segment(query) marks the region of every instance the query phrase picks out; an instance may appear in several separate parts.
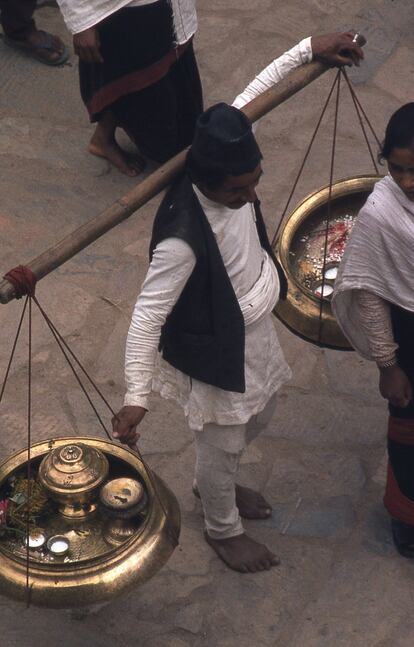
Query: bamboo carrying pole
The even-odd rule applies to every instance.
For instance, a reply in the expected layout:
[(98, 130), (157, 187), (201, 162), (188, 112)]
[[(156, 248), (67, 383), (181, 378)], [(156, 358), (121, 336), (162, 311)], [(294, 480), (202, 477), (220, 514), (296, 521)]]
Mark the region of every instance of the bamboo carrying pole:
[[(36, 258), (26, 264), (32, 271), (38, 280), (54, 270), (115, 226), (126, 219), (165, 188), (178, 174), (184, 166), (187, 149), (178, 154), (141, 182), (133, 189), (91, 220), (68, 235), (54, 246), (46, 250)], [(244, 106), (243, 111), (253, 123), (302, 89), (326, 71), (329, 67), (317, 61), (298, 67), (279, 83), (266, 91)], [(13, 285), (5, 279), (0, 282), (0, 302), (5, 304), (16, 297)]]

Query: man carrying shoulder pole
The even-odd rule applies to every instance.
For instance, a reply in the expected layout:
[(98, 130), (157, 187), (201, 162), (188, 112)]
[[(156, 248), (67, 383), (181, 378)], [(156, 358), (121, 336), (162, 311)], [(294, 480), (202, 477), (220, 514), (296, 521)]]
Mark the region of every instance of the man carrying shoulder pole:
[(266, 519), (271, 515), (271, 506), (260, 494), (235, 483), (240, 458), (245, 448), (267, 425), (274, 414), (277, 390), (290, 378), (290, 370), (284, 358), (272, 321), (272, 311), (279, 297), (285, 298), (286, 280), (271, 250), (256, 193), (262, 172), (262, 156), (249, 121), (239, 108), (285, 77), (291, 70), (316, 58), (332, 65), (357, 65), (363, 54), (351, 33), (307, 38), (274, 61), (260, 73), (231, 106), (221, 103), (210, 108), (199, 117), (192, 146), (188, 154), (184, 172), (167, 192), (156, 215), (150, 247), (150, 266), (135, 307), (127, 339), (125, 364), (127, 391), (123, 407), (113, 420), (114, 436), (132, 446), (139, 437), (136, 428), (148, 410), (151, 390), (174, 400), (182, 407), (190, 428), (194, 433), (197, 457), (193, 490), (203, 503), (206, 541), (230, 568), (245, 573), (269, 569), (280, 561), (269, 549), (244, 533), (241, 518)]

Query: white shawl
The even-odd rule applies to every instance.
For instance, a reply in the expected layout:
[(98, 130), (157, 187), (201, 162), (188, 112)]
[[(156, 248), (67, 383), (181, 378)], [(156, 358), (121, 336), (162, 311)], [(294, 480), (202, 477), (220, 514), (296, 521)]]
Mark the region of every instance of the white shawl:
[(336, 281), (332, 304), (334, 314), (343, 332), (354, 348), (364, 357), (372, 359), (367, 338), (360, 324), (358, 309), (355, 303), (355, 291), (363, 289), (375, 294), (387, 301), (410, 311), (414, 311), (414, 202), (409, 200), (391, 177), (387, 175), (376, 184), (373, 191), (360, 211), (345, 250)]

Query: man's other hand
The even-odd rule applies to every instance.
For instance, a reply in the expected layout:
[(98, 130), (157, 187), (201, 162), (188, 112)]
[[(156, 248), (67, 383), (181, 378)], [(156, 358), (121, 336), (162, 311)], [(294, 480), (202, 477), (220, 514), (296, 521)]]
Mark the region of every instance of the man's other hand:
[(132, 447), (136, 444), (140, 436), (136, 429), (144, 417), (147, 411), (145, 408), (138, 406), (125, 406), (112, 418), (113, 436), (129, 446)]
[(324, 63), (331, 66), (350, 66), (354, 65), (359, 66), (360, 62), (364, 57), (363, 49), (357, 43), (353, 42), (355, 34), (352, 32), (338, 32), (335, 33), (312, 37), (311, 43), (313, 54), (313, 59)]
[(75, 53), (83, 61), (89, 63), (103, 63), (103, 58), (100, 51), (100, 44), (99, 33), (95, 26), (73, 35), (73, 45)]

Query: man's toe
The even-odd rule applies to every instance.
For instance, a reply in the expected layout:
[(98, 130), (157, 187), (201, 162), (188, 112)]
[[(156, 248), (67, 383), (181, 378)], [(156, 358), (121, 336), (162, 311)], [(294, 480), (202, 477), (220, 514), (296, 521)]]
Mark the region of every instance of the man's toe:
[(246, 573), (250, 572), (250, 570), (247, 564), (244, 564), (242, 563), (235, 569), (242, 573)]
[(258, 565), (254, 562), (252, 562), (247, 565), (249, 573), (253, 573), (257, 572), (258, 568)]

